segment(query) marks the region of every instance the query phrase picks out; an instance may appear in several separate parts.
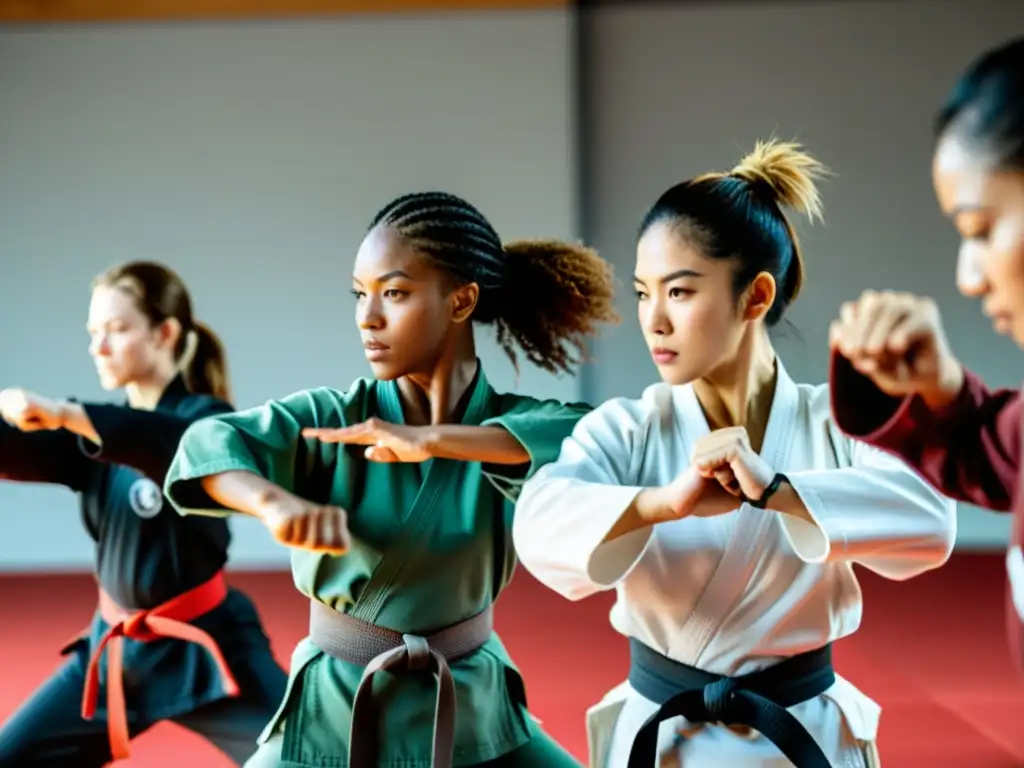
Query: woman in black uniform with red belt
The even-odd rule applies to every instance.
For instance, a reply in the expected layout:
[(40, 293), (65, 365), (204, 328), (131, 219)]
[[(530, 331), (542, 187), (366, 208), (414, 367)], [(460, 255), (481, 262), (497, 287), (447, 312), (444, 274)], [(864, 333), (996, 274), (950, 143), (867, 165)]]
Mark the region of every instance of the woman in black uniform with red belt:
[(126, 406), (51, 400), (16, 388), (0, 391), (0, 480), (61, 484), (80, 494), (84, 524), (95, 542), (99, 608), (87, 631), (63, 650), (66, 661), (0, 728), (0, 768), (55, 766), (95, 768), (128, 756), (128, 740), (160, 721), (171, 720), (205, 737), (241, 766), (255, 750), (257, 737), (283, 699), (287, 676), (274, 659), (255, 607), (245, 595), (226, 586), (223, 574), (231, 534), (224, 519), (179, 516), (165, 501), (160, 489), (181, 435), (190, 424), (206, 416), (231, 411), (223, 350), (215, 334), (194, 319), (187, 289), (177, 274), (159, 263), (133, 262), (108, 271), (94, 282), (89, 314), (90, 351), (104, 389), (125, 389)]

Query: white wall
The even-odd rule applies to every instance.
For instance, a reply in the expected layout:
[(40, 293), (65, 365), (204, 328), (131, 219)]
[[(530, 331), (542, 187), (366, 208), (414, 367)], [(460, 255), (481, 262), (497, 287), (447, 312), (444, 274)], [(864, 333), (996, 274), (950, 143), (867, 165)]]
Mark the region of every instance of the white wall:
[[(462, 194), (482, 208), (504, 236), (577, 236), (571, 87), (571, 31), (567, 12), (363, 17), (328, 22), (12, 28), (0, 32), (0, 242), (4, 264), (0, 284), (0, 386), (26, 386), (56, 396), (102, 397), (87, 356), (84, 327), (90, 277), (113, 263), (138, 257), (165, 261), (180, 271), (193, 290), (198, 315), (222, 335), (228, 346), (239, 406), (248, 406), (307, 386), (341, 385), (368, 373), (352, 320), (349, 267), (368, 220), (391, 196), (433, 187)], [(0, 569), (78, 569), (90, 567), (93, 550), (80, 525), (74, 496), (60, 489), (0, 484)], [(235, 526), (234, 565), (281, 566), (288, 556), (257, 525), (243, 519)], [(520, 385), (526, 392), (576, 398), (577, 384), (524, 367)], [(504, 389), (514, 385), (511, 367), (489, 340), (482, 354), (493, 382)]]
[[(366, 222), (387, 198), (414, 189), (437, 187), (464, 194), (483, 208), (504, 235), (576, 236), (576, 97), (570, 78), (573, 42), (568, 12), (352, 18), (337, 21), (6, 29), (0, 32), (0, 328), (0, 386), (25, 385), (49, 394), (102, 398), (84, 350), (88, 278), (111, 263), (132, 258), (159, 258), (178, 268), (194, 288), (199, 313), (228, 343), (240, 406), (320, 383), (343, 386), (366, 370), (352, 325), (346, 274)], [(841, 301), (872, 285), (924, 289), (942, 301), (953, 342), (967, 363), (996, 385), (1019, 382), (1020, 351), (994, 337), (975, 305), (956, 296), (951, 282), (956, 238), (935, 207), (928, 179), (931, 116), (959, 71), (977, 52), (1024, 27), (1024, 4), (988, 0), (650, 4), (638, 2), (588, 10), (586, 127), (588, 237), (626, 278), (632, 269), (634, 230), (646, 206), (669, 184), (704, 170), (728, 168), (761, 136), (797, 137), (838, 173), (825, 187), (826, 226), (804, 231), (809, 273), (808, 288), (789, 316), (803, 338), (785, 334), (778, 342), (791, 373), (807, 381), (825, 379), (825, 328)], [(89, 567), (92, 549), (79, 524), (73, 497), (62, 490), (0, 484), (0, 569)], [(627, 322), (595, 347), (599, 362), (587, 370), (584, 391), (593, 400), (637, 392), (655, 376), (636, 327), (627, 284), (619, 303)], [(252, 521), (239, 521), (233, 554), (235, 565), (281, 567), (286, 557)], [(1007, 538), (1008, 520), (968, 509), (962, 513), (960, 546), (998, 546)], [(526, 369), (519, 385), (528, 392), (576, 398), (579, 384)], [(510, 368), (491, 344), (483, 357), (499, 387), (514, 386)]]
[[(827, 327), (843, 301), (870, 287), (906, 288), (931, 294), (941, 301), (951, 341), (965, 362), (995, 385), (1020, 383), (1022, 355), (1011, 343), (995, 336), (976, 305), (955, 294), (953, 275), (957, 238), (940, 215), (930, 187), (931, 122), (935, 111), (965, 64), (984, 49), (1024, 30), (1024, 4), (993, 0), (936, 0), (864, 1), (850, 2), (731, 2), (660, 4), (638, 2), (591, 9), (583, 32), (590, 76), (589, 110), (581, 121), (591, 132), (585, 160), (589, 174), (588, 237), (625, 277), (632, 272), (635, 230), (646, 209), (668, 186), (703, 171), (730, 169), (759, 137), (798, 138), (838, 175), (824, 186), (826, 226), (802, 227), (808, 273), (805, 292), (788, 315), (803, 339), (784, 334), (777, 345), (790, 373), (804, 381), (823, 381), (827, 372)], [(595, 346), (598, 362), (588, 373), (587, 396), (600, 400), (619, 395), (635, 395), (656, 376), (635, 320), (635, 302), (625, 289), (619, 303), (627, 322)], [(1008, 518), (966, 509), (961, 512), (959, 546), (999, 545), (1007, 540)]]

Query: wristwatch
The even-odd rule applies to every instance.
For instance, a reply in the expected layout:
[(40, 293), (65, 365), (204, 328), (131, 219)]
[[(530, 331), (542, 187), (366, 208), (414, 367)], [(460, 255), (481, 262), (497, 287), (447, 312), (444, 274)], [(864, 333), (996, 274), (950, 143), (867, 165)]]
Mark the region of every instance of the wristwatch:
[(750, 499), (744, 495), (742, 498), (744, 502), (758, 509), (765, 509), (768, 501), (775, 493), (783, 482), (789, 482), (787, 477), (781, 473), (776, 473), (771, 481), (765, 489), (760, 498), (756, 499)]

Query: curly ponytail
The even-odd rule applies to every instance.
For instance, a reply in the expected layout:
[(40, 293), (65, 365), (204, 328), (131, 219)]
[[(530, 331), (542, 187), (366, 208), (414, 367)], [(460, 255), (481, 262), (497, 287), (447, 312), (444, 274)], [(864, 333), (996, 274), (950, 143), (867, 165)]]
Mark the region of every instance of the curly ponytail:
[(584, 358), (586, 338), (596, 335), (599, 322), (617, 323), (619, 318), (613, 307), (614, 292), (611, 268), (595, 251), (582, 245), (554, 240), (521, 240), (505, 244), (509, 260), (507, 299), (497, 320), (497, 339), (515, 365), (517, 346), (534, 365), (552, 372), (572, 372)]
[(476, 282), (480, 293), (473, 321), (496, 325), (497, 340), (517, 368), (517, 348), (534, 364), (547, 371), (572, 373), (584, 355), (586, 337), (595, 335), (598, 322), (619, 322), (613, 307), (614, 285), (610, 266), (592, 250), (584, 246), (555, 240), (524, 240), (504, 244), (483, 213), (462, 198), (441, 191), (409, 194), (391, 202), (375, 216), (370, 227), (387, 226), (460, 283)]

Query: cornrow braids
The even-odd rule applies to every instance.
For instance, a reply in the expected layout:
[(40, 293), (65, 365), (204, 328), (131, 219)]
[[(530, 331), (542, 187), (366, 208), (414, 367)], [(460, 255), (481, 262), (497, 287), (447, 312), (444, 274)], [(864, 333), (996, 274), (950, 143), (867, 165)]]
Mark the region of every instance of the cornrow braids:
[(373, 218), (370, 229), (386, 226), (460, 284), (477, 283), (480, 296), (472, 320), (497, 326), (497, 340), (518, 370), (516, 346), (537, 366), (552, 372), (572, 372), (584, 353), (586, 337), (595, 335), (598, 321), (619, 322), (613, 307), (613, 281), (610, 266), (593, 251), (580, 245), (551, 240), (519, 242), (506, 246), (485, 216), (466, 200), (448, 193), (432, 191), (404, 195), (392, 201)]
[(480, 296), (474, 317), (478, 322), (487, 323), (497, 319), (495, 307), (506, 269), (506, 256), (500, 237), (480, 211), (459, 197), (442, 192), (411, 193), (396, 199), (375, 216), (371, 227), (384, 226), (391, 228), (414, 248), (426, 255), (460, 283), (476, 282), (480, 289)]

